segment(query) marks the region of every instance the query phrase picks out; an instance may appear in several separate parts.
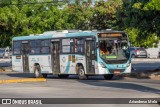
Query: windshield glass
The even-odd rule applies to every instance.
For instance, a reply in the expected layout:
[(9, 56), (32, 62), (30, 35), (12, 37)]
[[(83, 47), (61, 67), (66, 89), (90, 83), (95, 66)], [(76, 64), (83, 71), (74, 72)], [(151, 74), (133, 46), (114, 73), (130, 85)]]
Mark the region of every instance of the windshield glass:
[(99, 38), (99, 43), (100, 55), (103, 59), (108, 60), (125, 60), (129, 58), (129, 48), (128, 41), (127, 37), (120, 36), (118, 37), (111, 37)]
[(0, 50), (1, 53), (6, 51), (4, 50)]

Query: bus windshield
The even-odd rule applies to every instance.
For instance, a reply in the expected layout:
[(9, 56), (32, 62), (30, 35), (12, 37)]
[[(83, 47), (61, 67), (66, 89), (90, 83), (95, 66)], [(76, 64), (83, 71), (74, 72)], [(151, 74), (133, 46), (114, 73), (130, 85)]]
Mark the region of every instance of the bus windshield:
[(127, 60), (129, 57), (129, 48), (127, 36), (121, 36), (107, 37), (108, 36), (102, 38), (101, 36), (99, 39), (99, 45), (100, 53), (100, 57), (105, 60)]

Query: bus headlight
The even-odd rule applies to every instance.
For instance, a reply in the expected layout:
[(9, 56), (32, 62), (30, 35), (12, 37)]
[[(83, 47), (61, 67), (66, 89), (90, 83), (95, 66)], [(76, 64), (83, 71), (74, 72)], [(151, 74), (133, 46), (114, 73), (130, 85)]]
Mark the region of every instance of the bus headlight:
[(102, 68), (106, 68), (106, 67), (101, 61), (100, 64)]

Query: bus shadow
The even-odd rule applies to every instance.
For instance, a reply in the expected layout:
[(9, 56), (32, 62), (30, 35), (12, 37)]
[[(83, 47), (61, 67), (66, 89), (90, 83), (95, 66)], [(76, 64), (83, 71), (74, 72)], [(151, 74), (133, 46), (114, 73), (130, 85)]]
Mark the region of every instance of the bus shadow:
[[(67, 79), (71, 80), (71, 79), (75, 80), (79, 80), (77, 75), (70, 75), (69, 78), (59, 78), (58, 76), (54, 75), (49, 75), (48, 74), (47, 79)], [(87, 81), (92, 80), (90, 81), (94, 80), (98, 80), (96, 81), (100, 80), (98, 81), (105, 80), (103, 76), (89, 76), (87, 80), (84, 81)], [(112, 80), (112, 81), (117, 80), (121, 80), (125, 78), (122, 76), (114, 76)]]
[[(102, 77), (104, 76), (91, 76), (86, 80), (79, 80), (77, 75), (70, 75), (69, 78), (64, 79), (67, 80), (72, 80), (77, 81), (81, 83), (93, 86), (104, 87), (119, 88), (117, 89), (133, 90), (143, 92), (153, 93), (158, 94), (160, 94), (160, 90), (158, 89), (152, 88), (145, 86), (134, 83), (130, 83), (126, 82), (125, 83), (120, 81), (118, 82), (115, 80), (121, 80), (124, 78), (120, 76), (121, 77), (116, 77), (116, 76), (112, 79), (114, 80), (106, 80)], [(26, 78), (33, 78), (34, 76), (34, 74), (28, 73), (8, 73), (7, 75), (11, 77)], [(55, 76), (51, 75), (48, 75), (47, 79), (58, 79), (65, 80), (57, 77), (59, 76), (53, 75)]]
[(79, 80), (77, 75), (70, 75), (69, 78), (63, 79), (57, 77), (59, 76), (48, 76), (47, 79), (53, 79), (68, 80), (74, 80), (84, 84), (95, 86), (102, 87), (119, 88), (117, 89), (133, 90), (143, 92), (158, 94), (160, 94), (160, 90), (158, 89), (152, 88), (145, 86), (134, 83), (130, 83), (126, 82), (126, 83), (119, 81), (118, 83), (117, 80), (122, 80), (125, 78), (122, 76), (114, 76), (112, 80), (105, 80), (103, 76), (88, 76), (90, 77), (86, 80)]
[(133, 90), (143, 92), (152, 93), (156, 94), (160, 94), (160, 90), (158, 89), (152, 88), (145, 86), (134, 83), (126, 83), (119, 81), (120, 82), (114, 81), (110, 80), (112, 81), (98, 81), (100, 82), (91, 81), (81, 80), (77, 80), (78, 82), (89, 85), (101, 87), (106, 87), (115, 88), (129, 90)]
[[(6, 73), (8, 74), (4, 74), (10, 77), (26, 78), (35, 78), (33, 73)], [(67, 78), (60, 78), (56, 75), (49, 75), (48, 74), (47, 79), (70, 79), (68, 80), (73, 79), (74, 79), (78, 80), (78, 76), (76, 75), (69, 75), (69, 77)], [(103, 76), (89, 76), (87, 80), (105, 80)], [(114, 76), (112, 80), (112, 81), (115, 80), (121, 80), (125, 78), (122, 76)]]
[(9, 73), (6, 75), (12, 77), (25, 78), (34, 78), (34, 74), (30, 73)]

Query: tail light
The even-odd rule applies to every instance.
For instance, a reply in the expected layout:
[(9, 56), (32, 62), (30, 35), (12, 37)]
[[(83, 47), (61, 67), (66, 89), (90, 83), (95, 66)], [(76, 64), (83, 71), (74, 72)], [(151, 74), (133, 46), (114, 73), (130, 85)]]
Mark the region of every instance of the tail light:
[(140, 54), (140, 50), (136, 50), (134, 51), (138, 54)]

